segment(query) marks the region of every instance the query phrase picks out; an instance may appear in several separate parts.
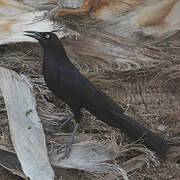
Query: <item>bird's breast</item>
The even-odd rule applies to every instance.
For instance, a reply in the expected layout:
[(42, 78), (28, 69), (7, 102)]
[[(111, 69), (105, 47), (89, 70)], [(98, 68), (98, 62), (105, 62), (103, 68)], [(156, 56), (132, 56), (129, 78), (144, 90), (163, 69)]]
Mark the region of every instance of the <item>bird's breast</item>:
[(53, 62), (48, 62), (44, 61), (43, 64), (43, 75), (47, 86), (53, 93), (57, 95), (58, 89), (59, 89), (58, 84), (58, 67), (57, 63)]

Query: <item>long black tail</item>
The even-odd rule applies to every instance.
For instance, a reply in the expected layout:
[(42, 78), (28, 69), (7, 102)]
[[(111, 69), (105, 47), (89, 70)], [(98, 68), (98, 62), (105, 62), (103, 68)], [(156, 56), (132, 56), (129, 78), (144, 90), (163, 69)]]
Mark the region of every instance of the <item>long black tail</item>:
[(127, 136), (136, 141), (138, 141), (143, 144), (150, 149), (160, 154), (165, 154), (169, 150), (169, 146), (165, 140), (161, 137), (150, 130), (146, 128), (142, 125), (128, 116), (122, 113), (122, 109), (111, 102), (109, 100), (108, 105), (109, 103), (109, 108), (103, 108), (101, 105), (101, 109), (99, 105), (94, 105), (97, 106), (89, 109), (92, 114), (93, 114), (101, 120), (106, 123), (110, 126), (121, 129)]
[(135, 140), (142, 140), (142, 144), (143, 144), (150, 149), (160, 154), (165, 154), (169, 150), (169, 146), (165, 140), (161, 137), (137, 122), (126, 115), (121, 113), (113, 112), (112, 113), (112, 120), (111, 120), (109, 125), (119, 128), (123, 131), (126, 135)]

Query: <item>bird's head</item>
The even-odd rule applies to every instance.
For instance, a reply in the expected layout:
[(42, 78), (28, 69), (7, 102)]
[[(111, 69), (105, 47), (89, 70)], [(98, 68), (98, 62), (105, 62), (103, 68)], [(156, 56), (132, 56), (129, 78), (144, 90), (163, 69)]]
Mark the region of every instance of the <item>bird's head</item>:
[(49, 49), (54, 48), (60, 45), (60, 41), (57, 36), (57, 35), (52, 32), (45, 32), (29, 31), (25, 31), (25, 34), (23, 35), (28, 36), (34, 38), (39, 41), (42, 46), (45, 50), (47, 48)]

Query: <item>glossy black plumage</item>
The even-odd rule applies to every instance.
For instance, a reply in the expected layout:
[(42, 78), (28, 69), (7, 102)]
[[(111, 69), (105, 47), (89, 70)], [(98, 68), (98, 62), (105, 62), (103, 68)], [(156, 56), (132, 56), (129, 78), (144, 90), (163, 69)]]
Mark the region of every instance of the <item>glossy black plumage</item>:
[(73, 113), (75, 117), (76, 122), (80, 123), (79, 122), (81, 118), (81, 109), (84, 108), (91, 112), (95, 116), (102, 121), (113, 127), (121, 129), (124, 133), (132, 139), (136, 140), (143, 139), (142, 143), (152, 150), (158, 153), (165, 153), (168, 151), (169, 147), (165, 140), (140, 124), (136, 121), (124, 114), (122, 109), (117, 105), (113, 103), (110, 99), (79, 72), (71, 62), (68, 57), (61, 42), (54, 33), (50, 32), (38, 32), (28, 31), (26, 35), (38, 39), (44, 50), (43, 65), (43, 73), (46, 83), (49, 88), (56, 96), (60, 98), (70, 106)]

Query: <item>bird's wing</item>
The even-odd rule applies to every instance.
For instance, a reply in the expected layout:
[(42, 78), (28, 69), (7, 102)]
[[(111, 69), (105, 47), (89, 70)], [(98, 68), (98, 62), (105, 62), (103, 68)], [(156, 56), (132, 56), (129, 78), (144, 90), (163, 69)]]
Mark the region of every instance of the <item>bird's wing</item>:
[(89, 101), (87, 100), (93, 98), (96, 93), (97, 90), (98, 92), (98, 88), (97, 88), (87, 79), (77, 70), (73, 67), (60, 67), (58, 73), (59, 71), (59, 82), (61, 87), (63, 87), (60, 89), (64, 89), (64, 93), (70, 96), (72, 96), (73, 99), (77, 99), (76, 98), (80, 101), (81, 99), (84, 103), (84, 100)]
[(63, 68), (59, 71), (60, 73), (61, 79), (61, 83), (62, 81), (66, 90), (66, 92), (67, 94), (69, 90), (69, 95), (71, 92), (71, 96), (73, 96), (73, 99), (77, 99), (76, 98), (84, 104), (87, 105), (93, 106), (94, 108), (101, 109), (101, 108), (114, 109), (114, 108), (120, 110), (120, 107), (112, 102), (110, 98), (108, 98), (106, 94), (101, 91), (100, 90), (99, 88), (94, 85), (77, 70), (73, 68), (74, 69), (67, 67), (69, 68)]

